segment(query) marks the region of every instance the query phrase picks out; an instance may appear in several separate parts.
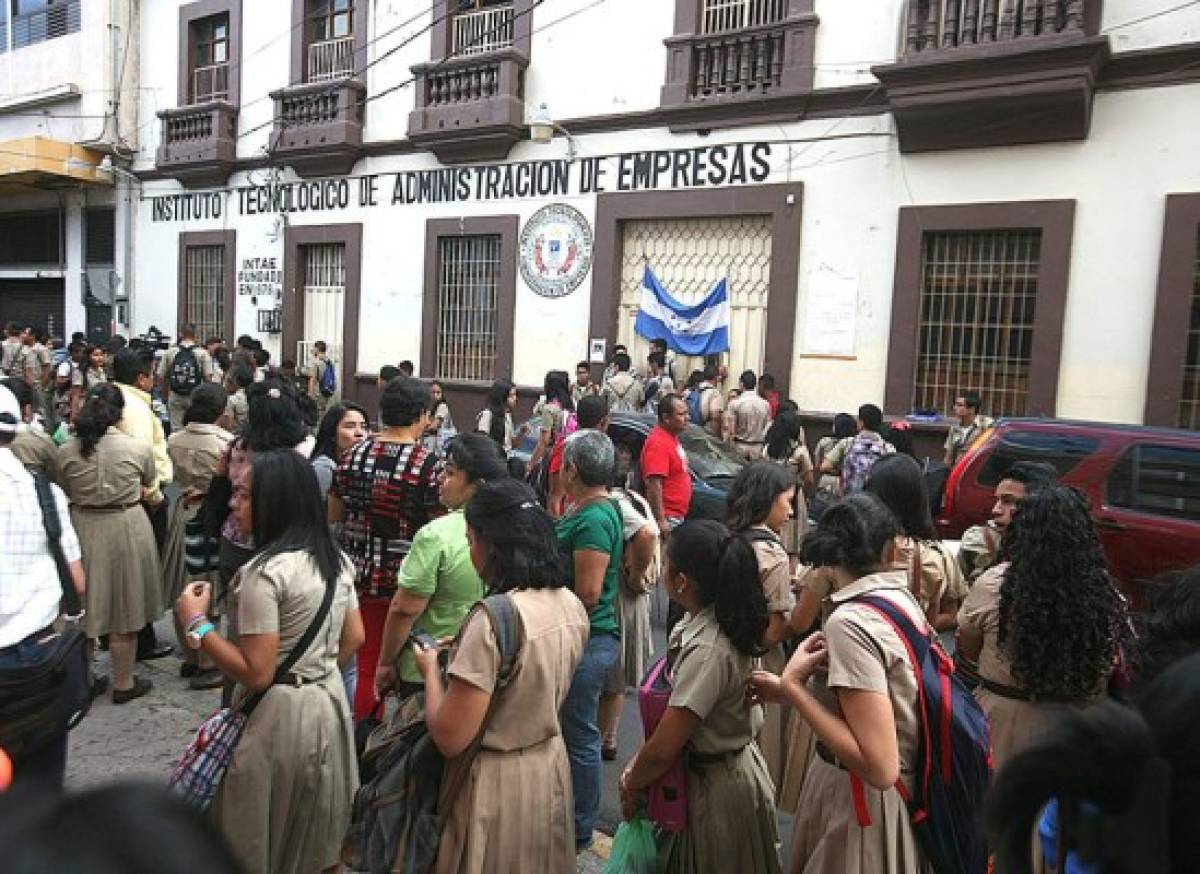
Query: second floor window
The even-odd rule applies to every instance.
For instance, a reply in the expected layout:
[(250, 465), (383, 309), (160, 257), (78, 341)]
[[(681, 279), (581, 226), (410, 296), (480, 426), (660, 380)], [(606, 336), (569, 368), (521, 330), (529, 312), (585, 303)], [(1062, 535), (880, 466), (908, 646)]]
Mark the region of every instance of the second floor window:
[(309, 0), (308, 9), (306, 52), (306, 80), (310, 82), (325, 81), (352, 76), (355, 72), (353, 27), (354, 5), (353, 0)]
[(452, 53), (457, 56), (483, 53), (509, 47), (513, 44), (514, 30), (514, 11), (512, 2), (506, 0), (457, 0), (457, 10), (454, 16)]
[(227, 13), (202, 19), (192, 24), (193, 46), (193, 59), (191, 89), (191, 103), (197, 103), (227, 99), (229, 92), (229, 17)]
[(784, 20), (787, 14), (787, 0), (703, 0), (702, 13), (702, 22), (703, 32), (707, 34), (727, 32), (777, 23)]
[[(80, 0), (8, 0), (11, 14), (12, 48), (17, 49), (80, 31), (81, 21)], [(7, 41), (6, 35), (0, 30), (0, 35)], [(8, 23), (0, 22), (0, 29)]]

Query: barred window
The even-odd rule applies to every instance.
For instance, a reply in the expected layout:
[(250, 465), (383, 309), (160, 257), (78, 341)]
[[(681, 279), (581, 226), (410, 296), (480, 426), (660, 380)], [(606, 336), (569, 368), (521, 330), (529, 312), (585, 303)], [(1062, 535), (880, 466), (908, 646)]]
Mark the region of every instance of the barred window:
[(1021, 415), (1026, 413), (1033, 341), (1041, 240), (1041, 230), (1006, 230), (1000, 231), (928, 232), (923, 236), (919, 337), (913, 409), (949, 413), (957, 396), (970, 389), (982, 394), (986, 410), (990, 415)]
[(194, 324), (198, 337), (222, 336), (224, 332), (225, 247), (221, 245), (188, 246), (185, 251), (185, 267), (184, 312), (180, 314), (179, 324)]
[(501, 269), (502, 240), (498, 234), (439, 238), (438, 322), (436, 376), (441, 379), (488, 382), (495, 377), (497, 362), (497, 303)]
[(734, 31), (776, 23), (784, 20), (787, 15), (787, 0), (703, 0), (702, 15), (703, 33), (708, 34)]
[(1178, 425), (1183, 428), (1200, 429), (1200, 228), (1197, 228), (1197, 250), (1193, 278), (1193, 286), (1187, 349), (1183, 378), (1183, 387), (1180, 399)]

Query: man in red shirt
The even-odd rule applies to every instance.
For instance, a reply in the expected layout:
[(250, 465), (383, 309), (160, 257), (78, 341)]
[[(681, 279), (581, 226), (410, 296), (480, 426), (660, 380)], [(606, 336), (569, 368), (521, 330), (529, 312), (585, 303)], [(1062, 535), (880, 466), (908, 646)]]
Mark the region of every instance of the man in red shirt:
[(642, 450), (640, 462), (646, 499), (649, 503), (664, 541), (670, 530), (681, 524), (689, 509), (692, 493), (691, 479), (686, 455), (677, 436), (684, 431), (688, 423), (687, 405), (676, 394), (667, 394), (660, 401), (658, 407), (658, 423), (648, 436)]

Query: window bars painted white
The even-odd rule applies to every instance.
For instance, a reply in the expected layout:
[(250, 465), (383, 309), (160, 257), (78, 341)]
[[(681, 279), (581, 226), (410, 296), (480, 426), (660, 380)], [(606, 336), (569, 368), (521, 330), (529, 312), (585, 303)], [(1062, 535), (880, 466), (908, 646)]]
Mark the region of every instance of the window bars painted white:
[(702, 12), (702, 32), (706, 34), (721, 33), (777, 23), (784, 20), (787, 14), (787, 0), (704, 0)]
[(439, 238), (438, 322), (436, 376), (441, 379), (489, 382), (496, 376), (498, 296), (502, 252), (501, 239), (497, 234)]
[(1193, 288), (1188, 337), (1187, 354), (1183, 375), (1183, 386), (1180, 399), (1178, 425), (1183, 428), (1200, 429), (1200, 229), (1197, 231), (1197, 253), (1193, 281)]
[(512, 5), (477, 9), (455, 15), (453, 22), (453, 41), (452, 52), (456, 55), (469, 55), (483, 53), (509, 47), (513, 44), (514, 28), (514, 13)]
[[(647, 264), (670, 293), (683, 303), (698, 303), (720, 279), (727, 278), (731, 311), (730, 352), (722, 357), (734, 379), (746, 368), (759, 373), (764, 362), (766, 325), (772, 251), (771, 220), (769, 216), (732, 216), (711, 218), (628, 221), (622, 224), (622, 252), (617, 342), (628, 347), (635, 369), (644, 370), (649, 349), (649, 341), (635, 334), (634, 326), (640, 302), (644, 270)], [(680, 389), (692, 370), (704, 368), (702, 358), (678, 355), (673, 369)]]
[(918, 356), (915, 377), (913, 408), (950, 414), (956, 397), (969, 390), (979, 391), (987, 415), (1024, 415), (1026, 411), (1038, 283), (1041, 235), (1040, 230), (1006, 230), (1002, 231), (926, 232), (923, 244)]
[(307, 65), (307, 81), (312, 82), (329, 81), (349, 77), (354, 74), (354, 41), (352, 36), (315, 42), (308, 46)]
[(217, 100), (224, 100), (228, 98), (228, 81), (229, 65), (224, 63), (195, 68), (193, 72), (192, 102), (197, 104)]
[(202, 246), (188, 246), (185, 252), (185, 280), (184, 311), (181, 322), (195, 325), (198, 338), (204, 339), (214, 336), (223, 336), (225, 315), (224, 288), (225, 273), (223, 244)]
[(301, 256), (304, 269), (303, 305), (304, 309), (303, 338), (297, 343), (297, 365), (307, 371), (311, 361), (313, 343), (319, 340), (326, 342), (328, 355), (334, 363), (338, 386), (335, 394), (339, 396), (346, 376), (342, 371), (343, 327), (346, 276), (345, 257), (345, 245), (341, 243), (307, 245), (301, 248)]

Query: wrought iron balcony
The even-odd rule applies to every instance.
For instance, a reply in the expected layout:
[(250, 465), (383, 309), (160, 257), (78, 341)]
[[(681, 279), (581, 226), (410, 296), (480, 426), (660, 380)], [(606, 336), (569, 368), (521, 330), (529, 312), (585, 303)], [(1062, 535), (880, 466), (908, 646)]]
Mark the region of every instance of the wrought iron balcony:
[(162, 120), (160, 144), (155, 155), (157, 168), (177, 178), (186, 185), (200, 186), (223, 183), (233, 170), (236, 156), (237, 121), (237, 108), (224, 100), (214, 100), (161, 111), (157, 115)]
[(354, 54), (354, 36), (340, 38), (315, 42), (308, 46), (306, 76), (307, 82), (324, 82), (353, 76), (355, 71)]
[(511, 5), (481, 9), (455, 15), (453, 21), (453, 36), (452, 51), (455, 56), (460, 56), (485, 53), (511, 47), (513, 43), (514, 33), (514, 11)]

